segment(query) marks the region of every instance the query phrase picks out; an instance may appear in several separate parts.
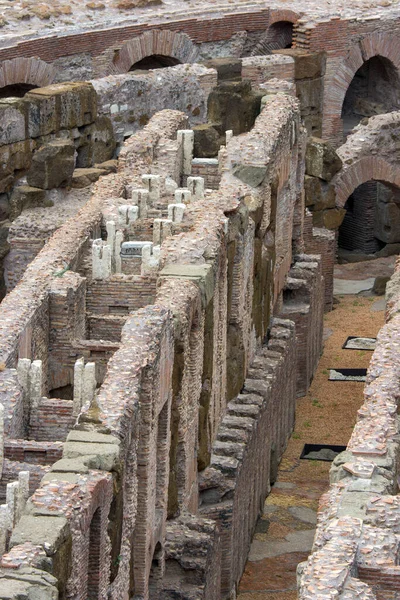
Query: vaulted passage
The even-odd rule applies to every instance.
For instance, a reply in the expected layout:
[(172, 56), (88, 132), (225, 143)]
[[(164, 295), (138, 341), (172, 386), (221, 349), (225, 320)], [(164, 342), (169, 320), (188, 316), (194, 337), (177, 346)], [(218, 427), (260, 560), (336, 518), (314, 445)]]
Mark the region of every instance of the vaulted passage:
[(344, 135), (347, 136), (351, 129), (359, 123), (363, 117), (367, 117), (379, 114), (383, 114), (398, 109), (399, 105), (399, 101), (400, 81), (398, 71), (390, 60), (381, 56), (374, 56), (363, 64), (356, 73), (348, 89), (343, 103), (342, 112), (342, 117), (344, 125)]
[(148, 70), (153, 69), (164, 68), (174, 66), (181, 64), (179, 60), (173, 57), (155, 54), (143, 58), (139, 61), (132, 65), (132, 66), (129, 70), (130, 72), (138, 70)]
[[(400, 243), (400, 190), (394, 186), (372, 180), (357, 187), (348, 199), (344, 207), (347, 211), (342, 224), (339, 229), (338, 243), (339, 247), (339, 256), (344, 255), (349, 251), (364, 254), (376, 254), (387, 245)], [(391, 250), (387, 247), (386, 251)]]
[(273, 50), (292, 48), (293, 28), (293, 23), (288, 21), (280, 21), (271, 25), (271, 26), (253, 50), (252, 55), (264, 55), (271, 54)]
[(0, 99), (11, 97), (15, 97), (22, 98), (25, 94), (33, 89), (37, 88), (38, 86), (30, 84), (22, 83), (14, 84), (5, 86), (0, 89)]

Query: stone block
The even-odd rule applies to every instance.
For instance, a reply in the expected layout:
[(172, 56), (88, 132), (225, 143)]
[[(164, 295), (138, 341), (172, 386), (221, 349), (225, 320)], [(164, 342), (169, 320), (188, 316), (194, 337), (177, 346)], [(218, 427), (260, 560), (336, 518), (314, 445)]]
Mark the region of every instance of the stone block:
[(318, 52), (312, 53), (305, 50), (294, 48), (282, 49), (273, 51), (273, 54), (283, 54), (292, 57), (295, 62), (295, 80), (308, 79), (312, 79), (324, 76), (325, 72), (326, 56), (326, 52)]
[(72, 459), (85, 456), (88, 456), (88, 463), (89, 468), (110, 471), (115, 470), (119, 456), (119, 447), (115, 444), (95, 443), (91, 443), (67, 441), (64, 446), (63, 454), (63, 458)]
[(312, 109), (319, 109), (322, 107), (323, 93), (323, 82), (322, 78), (312, 80), (301, 80), (296, 82), (296, 92), (300, 102), (300, 109), (302, 113), (308, 112)]
[(27, 176), (27, 181), (30, 186), (44, 189), (51, 189), (59, 187), (65, 187), (71, 184), (75, 163), (74, 153), (75, 152), (73, 143), (68, 140), (58, 139), (50, 142), (41, 147), (33, 156), (31, 168)]
[(329, 143), (315, 137), (311, 137), (307, 145), (306, 154), (306, 174), (317, 177), (326, 181), (330, 181), (335, 174), (342, 168), (342, 161), (333, 148)]
[(27, 567), (23, 567), (18, 569), (0, 569), (0, 600), (58, 600), (59, 596), (57, 586), (57, 579), (53, 576), (46, 572), (38, 569)]
[(321, 201), (322, 197), (322, 184), (320, 179), (316, 177), (308, 176), (310, 175), (305, 175), (304, 183), (305, 199), (305, 204), (307, 207), (312, 206)]
[(22, 544), (26, 542), (30, 542), (34, 545), (42, 546), (48, 556), (52, 556), (66, 540), (70, 534), (69, 524), (66, 518), (58, 516), (54, 517), (50, 516), (39, 516), (23, 515), (13, 531), (10, 541), (10, 548)]
[(212, 124), (208, 123), (193, 127), (194, 135), (194, 155), (199, 158), (213, 158), (217, 155), (221, 145), (220, 135), (219, 134)]
[(343, 221), (344, 217), (346, 213), (346, 210), (341, 208), (336, 208), (332, 209), (324, 210), (313, 212), (313, 227), (324, 227), (330, 230), (333, 230), (339, 228)]
[(256, 187), (260, 185), (263, 181), (267, 172), (267, 166), (249, 165), (236, 165), (232, 171), (234, 176), (241, 180), (244, 183), (252, 187)]
[(13, 220), (26, 208), (28, 208), (46, 205), (46, 194), (44, 190), (39, 188), (22, 185), (14, 188), (10, 200), (10, 219)]
[(116, 145), (112, 124), (109, 118), (105, 116), (101, 116), (93, 123), (82, 128), (78, 139), (76, 143), (76, 147), (78, 152), (77, 162), (77, 166), (82, 168), (94, 166), (97, 163), (102, 163), (108, 161), (113, 158)]
[(0, 145), (9, 144), (25, 140), (27, 136), (26, 125), (26, 108), (20, 99), (14, 98), (0, 99)]
[(208, 99), (208, 121), (218, 126), (222, 135), (228, 130), (232, 130), (234, 135), (249, 131), (253, 126), (256, 118), (260, 112), (261, 100), (265, 93), (252, 91), (251, 86), (249, 81), (231, 82), (222, 83), (211, 92)]
[(222, 58), (215, 58), (204, 61), (204, 65), (208, 68), (212, 68), (216, 70), (218, 77), (218, 81), (224, 81), (229, 80), (240, 79), (241, 75), (242, 63), (241, 59), (237, 58), (229, 57), (224, 57)]
[(376, 208), (376, 214), (374, 232), (374, 236), (383, 242), (391, 244), (400, 242), (400, 208), (398, 204), (393, 202), (378, 202)]
[(0, 222), (0, 260), (8, 253), (9, 249), (9, 245), (7, 240), (8, 238), (9, 228), (11, 223), (7, 220)]
[(92, 168), (79, 168), (74, 170), (71, 184), (72, 188), (83, 188), (88, 186), (99, 179), (99, 178), (106, 173), (102, 169)]
[(315, 202), (313, 210), (316, 211), (336, 208), (336, 196), (335, 189), (332, 185), (322, 182), (321, 189), (321, 195), (319, 199)]
[(169, 277), (187, 279), (194, 281), (199, 286), (201, 293), (204, 307), (208, 304), (212, 297), (214, 292), (214, 275), (212, 265), (208, 264), (194, 265), (190, 264), (186, 265), (172, 264), (164, 267), (160, 272), (160, 277), (165, 278)]
[(32, 140), (26, 140), (17, 142), (0, 147), (0, 194), (10, 190), (14, 182), (15, 172), (18, 171), (18, 177), (20, 177), (30, 168), (32, 159), (32, 154), (35, 144)]
[(25, 95), (24, 100), (28, 105), (28, 125), (30, 137), (36, 137), (64, 129), (70, 129), (87, 125), (94, 122), (97, 116), (97, 97), (93, 86), (87, 82), (67, 82), (36, 89)]

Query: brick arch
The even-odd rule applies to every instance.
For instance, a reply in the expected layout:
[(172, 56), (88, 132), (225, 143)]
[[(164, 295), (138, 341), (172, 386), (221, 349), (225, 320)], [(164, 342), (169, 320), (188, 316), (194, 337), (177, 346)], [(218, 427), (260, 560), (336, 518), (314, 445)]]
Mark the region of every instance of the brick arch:
[(37, 58), (19, 58), (3, 61), (0, 65), (0, 88), (17, 84), (27, 84), (42, 87), (49, 85), (53, 82), (56, 75), (56, 69), (53, 65), (49, 64), (44, 61)]
[(343, 208), (347, 200), (357, 187), (368, 181), (373, 180), (393, 185), (400, 188), (400, 165), (390, 163), (385, 159), (374, 156), (364, 156), (338, 173), (332, 181), (336, 192), (336, 207)]
[(324, 139), (332, 139), (337, 136), (342, 127), (341, 112), (346, 93), (358, 69), (367, 61), (373, 57), (378, 55), (389, 60), (400, 73), (400, 37), (383, 32), (377, 32), (365, 36), (363, 39), (352, 46), (347, 55), (339, 65), (335, 63), (334, 68), (335, 74), (328, 85), (325, 86), (324, 99), (324, 116), (323, 135)]
[(154, 55), (159, 55), (171, 57), (176, 59), (181, 63), (194, 63), (199, 51), (187, 34), (168, 30), (151, 30), (124, 43), (120, 50), (119, 54), (113, 65), (112, 70), (115, 73), (126, 73), (136, 63), (146, 57)]
[(300, 17), (299, 13), (289, 10), (271, 10), (270, 14), (269, 23), (268, 22), (269, 27), (274, 24), (282, 21), (286, 22), (290, 22), (294, 24)]

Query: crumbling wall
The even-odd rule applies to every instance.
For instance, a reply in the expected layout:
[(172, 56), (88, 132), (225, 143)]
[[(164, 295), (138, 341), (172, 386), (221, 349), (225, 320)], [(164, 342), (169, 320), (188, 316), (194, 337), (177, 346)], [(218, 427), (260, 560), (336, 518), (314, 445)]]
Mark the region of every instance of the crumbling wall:
[[(192, 176), (193, 136), (184, 113), (167, 110), (157, 114), (141, 132), (133, 135), (121, 150), (118, 173), (101, 178), (79, 216), (56, 231), (3, 302), (5, 321), (0, 321), (1, 357), (6, 365), (0, 380), (13, 381), (13, 398), (3, 389), (6, 431), (21, 439), (29, 430), (39, 444), (62, 443), (62, 458), (51, 465), (47, 450), (34, 474), (35, 487), (44, 468), (47, 473), (23, 512), (1, 564), (7, 585), (14, 585), (9, 567), (20, 563), (16, 581), (24, 587), (23, 574), (35, 575), (43, 596), (46, 585), (57, 586), (61, 596), (153, 599), (184, 593), (187, 598), (218, 600), (233, 593), (240, 578), (256, 520), (293, 426), (299, 344), (310, 357), (306, 372), (308, 383), (321, 348), (320, 329), (324, 296), (319, 259), (303, 255), (292, 269), (308, 293), (307, 325), (315, 316), (316, 326), (295, 329), (292, 321), (271, 319), (271, 315), (282, 310), (282, 295), (293, 259), (293, 239), (302, 246), (302, 169), (299, 165), (303, 150), (298, 105), (293, 97), (279, 92), (268, 99), (251, 132), (231, 139), (218, 155), (219, 189), (205, 190), (203, 180)], [(37, 336), (43, 340), (42, 387), (26, 415), (27, 391), (12, 370), (21, 356), (36, 360)], [(90, 375), (91, 388), (79, 396), (76, 375), (81, 368)], [(46, 513), (54, 510), (54, 528), (39, 535), (35, 533)], [(149, 250), (138, 260), (123, 252), (146, 243)], [(125, 274), (122, 263), (132, 260), (142, 275)], [(44, 580), (42, 559), (45, 553), (52, 578)], [(29, 328), (38, 310), (44, 322), (34, 330)], [(7, 463), (7, 473), (19, 475), (18, 466)], [(60, 417), (48, 422), (50, 412)], [(76, 508), (81, 487), (81, 509)], [(216, 488), (225, 500), (216, 499)], [(57, 496), (63, 499), (55, 509)]]

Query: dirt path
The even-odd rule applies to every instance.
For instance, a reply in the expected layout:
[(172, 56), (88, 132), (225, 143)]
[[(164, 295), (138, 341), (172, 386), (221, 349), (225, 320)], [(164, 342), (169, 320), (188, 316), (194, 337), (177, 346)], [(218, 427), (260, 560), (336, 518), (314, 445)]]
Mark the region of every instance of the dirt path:
[(328, 486), (330, 462), (303, 460), (298, 459), (305, 443), (346, 445), (356, 421), (356, 413), (362, 402), (363, 382), (328, 382), (329, 368), (367, 368), (372, 352), (341, 349), (348, 336), (375, 337), (384, 322), (384, 305), (382, 298), (350, 295), (342, 295), (333, 311), (325, 316), (325, 348), (308, 394), (297, 402), (296, 425), (279, 469), (278, 479), (265, 503), (264, 513), (258, 521), (245, 571), (240, 584), (238, 600), (293, 600), (297, 599), (296, 586), (296, 568), (298, 563), (306, 559), (310, 551), (314, 534), (318, 499)]

